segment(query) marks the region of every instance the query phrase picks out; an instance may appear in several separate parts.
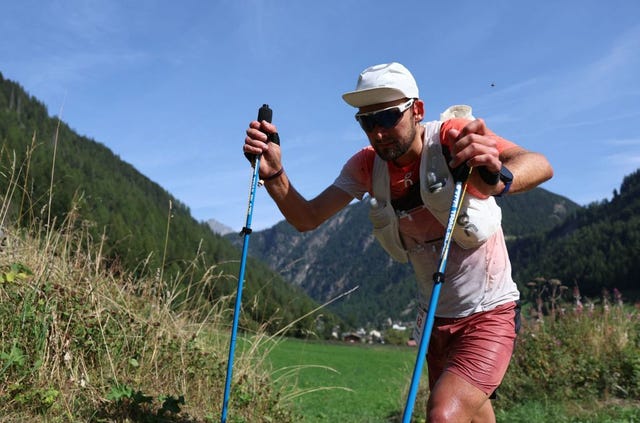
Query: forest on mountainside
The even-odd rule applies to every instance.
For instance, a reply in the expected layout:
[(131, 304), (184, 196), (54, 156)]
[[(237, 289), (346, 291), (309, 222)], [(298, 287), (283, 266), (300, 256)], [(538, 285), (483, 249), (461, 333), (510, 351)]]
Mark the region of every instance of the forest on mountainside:
[(640, 301), (640, 287), (638, 280), (640, 273), (640, 202), (640, 169), (623, 178), (619, 189), (614, 190), (612, 199), (595, 202), (568, 215), (562, 222), (551, 229), (520, 239), (515, 240), (509, 244), (511, 256), (516, 276), (523, 281), (528, 281), (539, 276), (558, 279), (568, 286), (577, 286), (583, 294), (592, 297), (600, 297), (605, 289), (611, 293), (615, 289), (621, 292), (625, 301)]
[[(226, 239), (213, 233), (206, 223), (195, 221), (186, 205), (117, 156), (101, 143), (76, 133), (64, 122), (49, 116), (46, 106), (26, 92), (19, 84), (6, 79), (0, 74), (0, 189), (3, 195), (3, 221), (5, 225), (14, 224), (27, 229), (35, 225), (53, 225), (61, 227), (70, 222), (86, 231), (95, 242), (102, 243), (102, 253), (110, 268), (137, 276), (158, 273), (163, 275), (167, 281), (179, 274), (191, 281), (198, 281), (207, 271), (221, 275), (215, 285), (206, 288), (206, 296), (212, 301), (235, 293), (241, 252)], [(244, 297), (249, 301), (255, 300), (261, 306), (248, 308), (243, 315), (247, 327), (269, 322), (273, 330), (302, 316), (317, 306), (305, 293), (285, 282), (280, 276), (258, 260), (248, 259)], [(316, 328), (311, 316), (295, 324), (290, 332), (301, 334)], [(327, 313), (325, 318), (331, 322), (334, 317)]]

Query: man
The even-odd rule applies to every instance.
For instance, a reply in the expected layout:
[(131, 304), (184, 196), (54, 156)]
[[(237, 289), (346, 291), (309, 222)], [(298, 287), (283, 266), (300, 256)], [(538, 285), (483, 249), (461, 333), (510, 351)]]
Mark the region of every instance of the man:
[(262, 155), (259, 172), (267, 190), (289, 223), (300, 231), (313, 230), (356, 198), (361, 199), (368, 193), (372, 204), (370, 215), (376, 237), (395, 260), (412, 262), (418, 282), (418, 299), (422, 309), (427, 306), (432, 286), (432, 275), (436, 270), (451, 199), (454, 176), (466, 175), (465, 169), (472, 169), (467, 181), (467, 192), (450, 249), (445, 281), (442, 287), (427, 358), (431, 391), (427, 407), (428, 422), (496, 422), (490, 398), (502, 380), (512, 355), (517, 326), (519, 292), (511, 277), (511, 268), (500, 223), (500, 210), (492, 197), (526, 191), (552, 177), (553, 170), (544, 156), (527, 150), (494, 134), (480, 118), (474, 120), (459, 118), (423, 123), (424, 105), (414, 78), (404, 66), (396, 62), (369, 67), (360, 74), (356, 90), (343, 95), (344, 101), (358, 109), (356, 117), (371, 144), (350, 158), (335, 181), (315, 198), (307, 200), (296, 191), (284, 171), (279, 145), (267, 141), (278, 131), (271, 123), (252, 121), (249, 126), (243, 149), (245, 153)]

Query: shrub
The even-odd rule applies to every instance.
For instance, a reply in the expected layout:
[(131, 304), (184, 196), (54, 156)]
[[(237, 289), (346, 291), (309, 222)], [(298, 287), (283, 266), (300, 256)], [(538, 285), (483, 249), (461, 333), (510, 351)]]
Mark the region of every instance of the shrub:
[(592, 398), (606, 400), (614, 398), (640, 400), (640, 316), (637, 309), (624, 305), (617, 294), (613, 303), (606, 292), (598, 305), (588, 300), (586, 306), (580, 302), (579, 290), (573, 292), (573, 303), (556, 299), (553, 314), (540, 314), (540, 300), (530, 319), (524, 319), (510, 368), (500, 389), (501, 407), (508, 407), (519, 402), (551, 398), (558, 401)]

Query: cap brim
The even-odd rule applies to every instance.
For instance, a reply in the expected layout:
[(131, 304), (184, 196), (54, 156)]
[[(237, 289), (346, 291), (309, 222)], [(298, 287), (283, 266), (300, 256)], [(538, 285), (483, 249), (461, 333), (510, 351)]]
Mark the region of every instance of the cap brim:
[(379, 88), (373, 88), (345, 93), (342, 97), (346, 103), (354, 107), (358, 108), (371, 105), (384, 103), (401, 99), (406, 97), (405, 93), (395, 88), (381, 87)]

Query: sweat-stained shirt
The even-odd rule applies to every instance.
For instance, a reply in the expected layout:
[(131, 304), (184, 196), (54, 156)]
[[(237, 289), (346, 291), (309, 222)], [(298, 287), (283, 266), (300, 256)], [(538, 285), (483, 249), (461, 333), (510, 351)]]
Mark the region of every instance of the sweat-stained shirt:
[[(464, 249), (454, 242), (451, 243), (445, 274), (445, 281), (441, 288), (436, 315), (442, 317), (464, 317), (477, 312), (490, 310), (502, 304), (519, 299), (519, 291), (511, 276), (511, 267), (501, 227), (483, 244), (476, 248)], [(433, 275), (437, 270), (445, 228), (430, 212), (422, 202), (419, 192), (420, 158), (407, 166), (399, 167), (392, 162), (387, 163), (389, 173), (391, 201), (398, 217), (400, 236), (409, 254), (409, 259), (414, 269), (418, 283), (418, 302), (423, 309), (427, 308), (433, 285)], [(368, 145), (349, 159), (333, 184), (361, 201), (366, 194), (372, 195), (372, 181), (375, 153), (374, 148)], [(452, 119), (441, 123), (439, 138), (443, 147), (449, 147), (445, 135), (448, 129), (461, 129), (469, 122), (464, 119)], [(516, 145), (490, 131), (488, 135), (494, 137), (500, 152)], [(469, 183), (466, 195), (483, 198), (482, 194)]]

